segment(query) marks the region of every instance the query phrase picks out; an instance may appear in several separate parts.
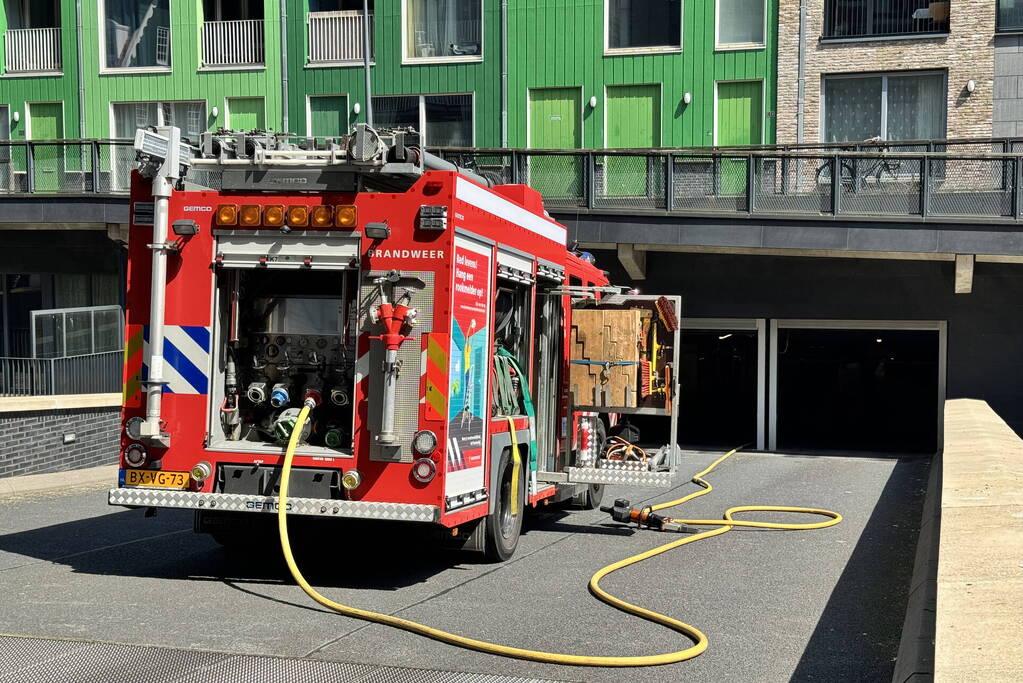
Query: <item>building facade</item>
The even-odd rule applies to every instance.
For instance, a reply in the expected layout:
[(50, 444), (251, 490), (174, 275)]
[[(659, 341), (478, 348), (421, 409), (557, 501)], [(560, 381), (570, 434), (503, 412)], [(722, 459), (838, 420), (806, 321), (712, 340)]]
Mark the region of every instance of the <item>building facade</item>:
[[(767, 143), (774, 142), (776, 11), (774, 0), (514, 0), (503, 7), (500, 0), (370, 0), (373, 122), (416, 127), (432, 146), (624, 147)], [(337, 135), (368, 116), (362, 59), (364, 19), (361, 0), (105, 0), (81, 4), (80, 16), (73, 0), (2, 0), (0, 15), (0, 136), (22, 139), (126, 137), (139, 125), (177, 124), (191, 134), (220, 127), (263, 127), (305, 135)]]
[[(859, 141), (875, 137), (892, 140), (980, 137), (992, 135), (994, 98), (996, 3), (971, 0), (927, 2), (816, 0), (781, 0), (779, 10), (779, 48), (778, 142), (816, 142)], [(806, 13), (800, 22), (801, 3)]]

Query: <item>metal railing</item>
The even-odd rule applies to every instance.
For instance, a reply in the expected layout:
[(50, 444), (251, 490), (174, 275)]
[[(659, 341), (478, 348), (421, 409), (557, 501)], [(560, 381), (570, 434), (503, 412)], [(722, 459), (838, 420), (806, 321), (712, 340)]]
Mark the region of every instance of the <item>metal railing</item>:
[(118, 140), (82, 139), (74, 140), (0, 141), (0, 194), (41, 194), (45, 193), (68, 194), (97, 193), (108, 194), (127, 193), (130, 185), (130, 174), (135, 165), (135, 154), (131, 140)]
[(202, 55), (203, 65), (207, 67), (236, 66), (254, 66), (263, 65), (265, 56), (264, 37), (264, 21), (259, 19), (247, 20), (209, 21), (204, 22), (202, 30)]
[[(364, 55), (363, 44), (364, 17), (362, 11), (345, 11), (309, 12), (308, 20), (309, 63), (352, 62), (362, 60)], [(371, 54), (373, 51), (373, 13), (368, 14), (371, 41)]]
[(62, 70), (61, 31), (60, 27), (46, 27), (48, 28), (8, 29), (4, 34), (6, 71), (10, 73), (23, 72), (39, 72), (58, 71)]
[(435, 153), (503, 183), (526, 183), (541, 192), (548, 209), (615, 213), (732, 216), (850, 217), (888, 220), (920, 218), (944, 219), (979, 218), (996, 222), (1018, 222), (1023, 210), (1023, 156), (1011, 153), (979, 151), (968, 154), (817, 150), (552, 150), (446, 149)]
[[(666, 213), (676, 215), (784, 215), (807, 218), (824, 216), (879, 219), (922, 217), (937, 220), (981, 218), (989, 222), (1017, 222), (1023, 209), (1023, 138), (983, 138), (870, 143), (834, 143), (725, 148), (555, 150), (462, 148), (433, 149), (435, 153), (505, 183), (527, 183), (542, 193), (548, 208), (617, 213)], [(129, 140), (59, 140), (51, 141), (0, 141), (0, 195), (99, 193), (113, 195), (128, 193), (135, 155)], [(187, 180), (218, 190), (217, 171), (192, 169)], [(302, 145), (313, 144), (308, 138), (294, 138)]]
[(123, 359), (123, 350), (109, 352), (49, 359), (0, 357), (0, 396), (29, 396), (98, 393), (112, 393), (121, 391)]
[(948, 0), (935, 2), (931, 0), (826, 0), (821, 38), (829, 39), (895, 36), (925, 34), (948, 34), (949, 26), (950, 4)]

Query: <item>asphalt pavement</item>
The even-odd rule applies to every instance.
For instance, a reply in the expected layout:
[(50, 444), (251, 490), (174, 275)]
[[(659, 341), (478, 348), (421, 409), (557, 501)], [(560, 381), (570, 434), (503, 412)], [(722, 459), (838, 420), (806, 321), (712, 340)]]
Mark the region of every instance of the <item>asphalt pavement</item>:
[[(289, 578), (273, 533), (259, 552), (226, 551), (207, 536), (193, 534), (191, 512), (161, 509), (155, 517), (106, 505), (106, 488), (0, 498), (0, 633), (200, 650), (575, 681), (876, 681), (890, 679), (898, 646), (929, 463), (928, 459), (758, 454), (738, 454), (709, 476), (715, 491), (671, 513), (682, 517), (719, 517), (728, 506), (752, 504), (824, 507), (843, 513), (844, 522), (828, 529), (790, 532), (739, 529), (665, 554), (607, 577), (601, 585), (618, 596), (696, 625), (709, 636), (710, 650), (694, 660), (669, 666), (629, 670), (570, 667), (498, 658), (334, 614), (311, 602)], [(331, 599), (503, 644), (573, 653), (630, 655), (673, 651), (689, 645), (679, 634), (617, 611), (592, 598), (585, 587), (590, 575), (604, 565), (671, 540), (666, 534), (622, 528), (599, 511), (546, 510), (530, 516), (515, 556), (503, 565), (486, 564), (465, 555), (435, 550), (400, 527), (348, 524), (310, 529), (296, 556), (311, 582)], [(671, 499), (696, 487), (686, 483), (669, 492), (640, 489), (607, 490), (606, 498), (629, 497), (634, 503)], [(685, 453), (683, 473), (700, 471), (717, 453)]]

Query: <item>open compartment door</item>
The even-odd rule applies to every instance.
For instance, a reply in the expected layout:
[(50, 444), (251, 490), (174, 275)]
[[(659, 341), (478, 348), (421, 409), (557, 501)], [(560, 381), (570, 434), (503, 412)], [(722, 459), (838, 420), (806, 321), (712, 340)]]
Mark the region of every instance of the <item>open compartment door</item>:
[(570, 359), (568, 389), (573, 411), (582, 412), (660, 416), (670, 421), (669, 442), (663, 447), (619, 456), (596, 453), (576, 458), (575, 465), (567, 468), (568, 482), (669, 487), (673, 483), (680, 453), (676, 441), (678, 413), (678, 376), (680, 343), (681, 296), (613, 294), (599, 299), (589, 298), (573, 302), (568, 354)]

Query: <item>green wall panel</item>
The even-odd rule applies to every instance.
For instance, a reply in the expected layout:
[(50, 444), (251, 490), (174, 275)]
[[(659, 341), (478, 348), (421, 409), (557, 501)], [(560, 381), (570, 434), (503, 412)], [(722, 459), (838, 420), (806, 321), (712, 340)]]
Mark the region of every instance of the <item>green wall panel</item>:
[[(580, 147), (607, 146), (608, 86), (653, 85), (660, 87), (658, 139), (663, 146), (712, 145), (714, 126), (714, 90), (716, 81), (761, 80), (766, 94), (762, 112), (765, 142), (774, 142), (777, 7), (768, 0), (768, 28), (764, 50), (715, 51), (714, 46), (715, 4), (712, 0), (682, 0), (682, 49), (669, 53), (604, 54), (604, 2), (600, 0), (509, 0), (508, 124), (510, 146), (526, 146), (531, 88), (579, 87), (582, 97)], [(264, 96), (266, 126), (288, 131), (307, 135), (307, 95), (346, 96), (347, 122), (365, 120), (365, 93), (360, 65), (317, 67), (308, 64), (307, 0), (283, 0), (287, 16), (286, 35), (280, 35), (280, 0), (264, 0), (266, 65), (263, 69), (208, 70), (200, 69), (201, 0), (171, 0), (172, 72), (100, 72), (99, 3), (83, 0), (82, 32), (85, 111), (79, 113), (74, 0), (61, 0), (63, 76), (17, 78), (0, 75), (0, 101), (22, 114), (22, 122), (13, 126), (12, 138), (24, 138), (24, 102), (63, 101), (65, 117), (64, 129), (67, 136), (105, 137), (111, 135), (110, 102), (205, 100), (210, 129), (225, 125), (225, 100), (233, 97)], [(402, 63), (401, 38), (403, 0), (377, 0), (374, 15), (375, 60), (372, 69), (374, 94), (474, 93), (474, 128), (476, 145), (497, 146), (500, 142), (500, 0), (483, 0), (482, 61), (459, 63)], [(0, 68), (2, 72), (4, 13), (0, 11)], [(288, 103), (282, 102), (282, 78), (287, 79)], [(682, 104), (683, 93), (692, 93), (692, 103)], [(287, 71), (282, 74), (282, 58), (287, 58)], [(361, 113), (357, 115), (351, 109), (360, 102)], [(595, 108), (588, 105), (591, 96), (596, 98)]]

